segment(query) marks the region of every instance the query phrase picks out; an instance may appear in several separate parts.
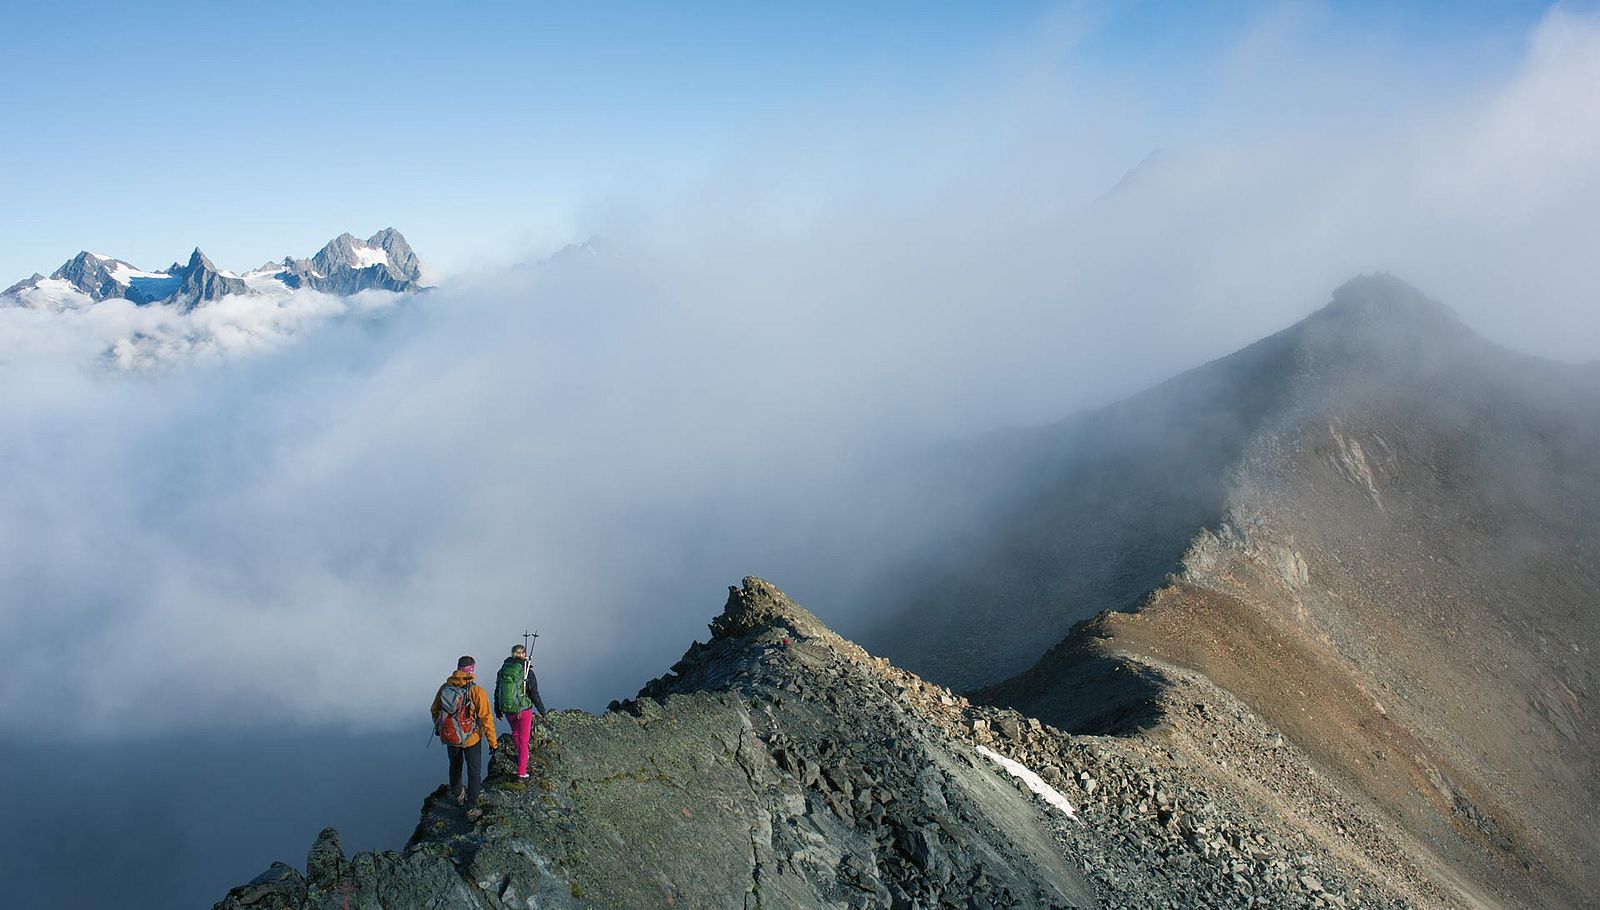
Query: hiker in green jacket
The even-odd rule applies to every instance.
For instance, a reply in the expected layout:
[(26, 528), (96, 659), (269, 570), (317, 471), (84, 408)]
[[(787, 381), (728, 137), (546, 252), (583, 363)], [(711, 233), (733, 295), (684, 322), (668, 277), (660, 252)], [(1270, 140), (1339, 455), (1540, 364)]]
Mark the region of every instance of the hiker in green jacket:
[(498, 675), (496, 690), (496, 713), (505, 717), (510, 725), (517, 752), (517, 775), (519, 779), (527, 779), (533, 712), (536, 708), (542, 718), (547, 712), (540, 696), (536, 677), (531, 668), (531, 660), (524, 645), (518, 644), (511, 649), (511, 654), (503, 663)]

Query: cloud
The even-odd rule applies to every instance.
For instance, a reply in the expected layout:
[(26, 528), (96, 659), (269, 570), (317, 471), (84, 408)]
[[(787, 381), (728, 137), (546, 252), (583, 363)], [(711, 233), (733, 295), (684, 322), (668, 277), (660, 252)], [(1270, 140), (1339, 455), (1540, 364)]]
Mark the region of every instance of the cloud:
[(292, 342), (297, 336), (341, 318), (378, 315), (406, 299), (386, 292), (369, 291), (343, 298), (304, 289), (284, 295), (226, 297), (188, 312), (165, 306), (141, 306), (119, 298), (93, 304), (80, 295), (76, 306), (0, 306), (0, 364), (59, 361), (84, 362), (95, 361), (104, 368), (126, 372), (144, 372), (268, 351)]
[[(542, 679), (554, 703), (598, 707), (667, 667), (720, 603), (719, 588), (746, 573), (766, 574), (848, 630), (870, 606), (878, 572), (963, 515), (957, 503), (924, 497), (915, 480), (958, 441), (997, 427), (1047, 421), (1128, 393), (1292, 322), (1353, 273), (1389, 268), (1459, 308), (1468, 322), (1505, 343), (1574, 360), (1595, 357), (1597, 262), (1585, 245), (1600, 207), (1596, 20), (1557, 10), (1538, 26), (1524, 61), (1496, 85), (1409, 92), (1366, 119), (1360, 101), (1375, 83), (1414, 84), (1405, 60), (1365, 53), (1360, 73), (1338, 69), (1339, 48), (1322, 48), (1304, 64), (1261, 43), (1294, 41), (1295, 18), (1274, 25), (1226, 60), (1208, 109), (1234, 111), (1227, 131), (1165, 119), (1159, 103), (1074, 59), (1056, 38), (966, 80), (940, 103), (906, 110), (866, 98), (853, 108), (809, 111), (765, 132), (691, 193), (607, 208), (615, 254), (462, 277), (410, 302), (299, 296), (267, 312), (233, 302), (184, 316), (112, 303), (66, 314), (0, 310), (0, 681), (8, 723), (28, 706), (14, 695), (47, 678), (77, 733), (303, 721), (373, 729), (421, 722), (422, 702), (462, 652), (488, 663), (535, 626)], [(1288, 84), (1317, 83), (1309, 106), (1281, 119)], [(1116, 189), (1122, 171), (1156, 146), (1168, 150)]]

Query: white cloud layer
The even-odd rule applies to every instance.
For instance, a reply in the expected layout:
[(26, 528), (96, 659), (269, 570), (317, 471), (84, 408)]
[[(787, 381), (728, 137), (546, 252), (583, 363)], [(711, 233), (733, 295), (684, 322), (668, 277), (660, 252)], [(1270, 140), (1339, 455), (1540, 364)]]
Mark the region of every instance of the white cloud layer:
[[(719, 587), (747, 573), (766, 575), (844, 626), (871, 595), (872, 567), (914, 545), (934, 519), (900, 497), (894, 484), (934, 441), (1058, 417), (1135, 390), (1294, 321), (1351, 274), (1389, 269), (1457, 308), (1480, 332), (1510, 345), (1571, 360), (1597, 357), (1600, 215), (1600, 24), (1558, 9), (1540, 23), (1521, 65), (1495, 85), (1422, 90), (1405, 61), (1298, 49), (1294, 21), (1252, 34), (1229, 60), (1208, 110), (1229, 112), (1223, 139), (1196, 122), (1167, 130), (1135, 89), (1072, 68), (1070, 44), (1026, 48), (933, 110), (802, 112), (688, 197), (632, 206), (603, 225), (621, 253), (457, 280), (408, 304), (297, 295), (265, 312), (229, 302), (185, 317), (114, 303), (62, 314), (0, 310), (0, 681), (3, 719), (13, 725), (42, 680), (77, 732), (265, 722), (285, 715), (369, 727), (421, 721), (423, 701), (462, 651), (489, 664), (533, 625), (550, 700), (594, 707), (664, 670), (720, 603)], [(1107, 161), (1133, 162), (1157, 144), (1167, 149), (1118, 186)]]
[(86, 295), (67, 292), (67, 305), (39, 306), (0, 306), (0, 368), (28, 368), (57, 363), (99, 367), (129, 373), (157, 371), (196, 363), (217, 362), (277, 349), (331, 321), (348, 317), (379, 316), (405, 298), (379, 290), (342, 298), (306, 289), (287, 293), (227, 296), (186, 313), (174, 306), (140, 306), (120, 298), (93, 303)]

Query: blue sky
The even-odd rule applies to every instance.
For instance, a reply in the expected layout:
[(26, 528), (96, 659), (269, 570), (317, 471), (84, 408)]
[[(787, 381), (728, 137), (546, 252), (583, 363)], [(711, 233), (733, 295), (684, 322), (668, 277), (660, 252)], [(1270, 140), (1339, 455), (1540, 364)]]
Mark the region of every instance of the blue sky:
[(1408, 73), (1393, 95), (1423, 95), (1494, 77), (1513, 64), (1545, 4), (1186, 4), (590, 4), (284, 3), (267, 10), (235, 4), (12, 3), (3, 12), (7, 45), (0, 108), (9, 136), (0, 147), (0, 284), (54, 267), (82, 247), (158, 268), (200, 243), (224, 267), (243, 268), (284, 254), (307, 255), (334, 233), (399, 226), (425, 256), (447, 269), (464, 269), (480, 249), (499, 259), (539, 254), (596, 229), (614, 207), (681, 191), (797, 130), (849, 133), (889, 112), (941, 112), (975, 85), (1011, 78), (1013, 61), (1045, 59), (1071, 70), (1079, 86), (1136, 97), (1144, 120), (1107, 157), (1129, 167), (1150, 147), (1180, 145), (1190, 136), (1249, 127), (1218, 105), (1240, 49), (1268, 34), (1277, 49), (1354, 49)]

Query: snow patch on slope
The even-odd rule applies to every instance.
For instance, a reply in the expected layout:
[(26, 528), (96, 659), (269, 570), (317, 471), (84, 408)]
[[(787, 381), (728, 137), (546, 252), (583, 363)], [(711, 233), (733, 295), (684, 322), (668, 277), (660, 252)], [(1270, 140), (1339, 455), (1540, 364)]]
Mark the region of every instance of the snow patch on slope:
[(278, 276), (282, 269), (274, 271), (259, 270), (245, 273), (241, 277), (252, 294), (276, 297), (288, 296), (293, 291)]
[(998, 764), (1009, 773), (1021, 780), (1030, 790), (1070, 818), (1076, 819), (1076, 811), (1064, 795), (1047, 783), (1028, 767), (985, 746), (980, 745), (976, 748), (980, 753)]
[(113, 262), (113, 266), (109, 270), (109, 275), (113, 281), (124, 286), (129, 286), (134, 279), (168, 279), (170, 275), (164, 272), (151, 272), (139, 269), (121, 260), (107, 260)]
[(371, 247), (357, 246), (352, 248), (352, 254), (354, 258), (355, 268), (365, 268), (377, 265), (389, 265), (388, 255), (383, 249)]

